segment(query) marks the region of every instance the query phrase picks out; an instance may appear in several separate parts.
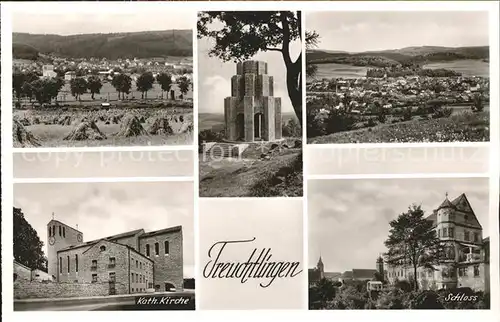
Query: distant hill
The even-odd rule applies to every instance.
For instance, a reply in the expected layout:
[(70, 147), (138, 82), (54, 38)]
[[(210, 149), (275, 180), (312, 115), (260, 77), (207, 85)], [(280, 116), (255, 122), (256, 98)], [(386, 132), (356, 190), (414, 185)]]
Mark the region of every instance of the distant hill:
[(321, 50), (309, 50), (306, 55), (307, 62), (318, 64), (325, 63), (337, 63), (358, 66), (376, 66), (380, 67), (389, 66), (394, 64), (438, 62), (468, 59), (489, 59), (489, 46), (465, 47), (451, 47), (425, 46), (415, 47), (417, 46), (398, 49), (385, 50), (379, 51), (371, 51), (356, 53), (345, 53), (333, 51)]
[[(40, 53), (47, 54), (53, 53), (60, 56), (71, 58), (89, 58), (91, 57), (113, 59), (122, 58), (144, 58), (174, 56), (192, 57), (192, 30), (168, 30), (166, 31), (153, 31), (126, 33), (98, 34), (87, 34), (66, 36), (19, 33), (13, 33), (12, 40), (17, 47), (28, 46), (33, 48)], [(13, 54), (19, 53), (18, 49)], [(23, 50), (19, 51), (22, 55)], [(13, 58), (19, 58), (14, 55)]]
[(36, 60), (38, 57), (38, 50), (31, 46), (25, 44), (13, 43), (12, 45), (12, 49), (13, 57), (17, 59)]

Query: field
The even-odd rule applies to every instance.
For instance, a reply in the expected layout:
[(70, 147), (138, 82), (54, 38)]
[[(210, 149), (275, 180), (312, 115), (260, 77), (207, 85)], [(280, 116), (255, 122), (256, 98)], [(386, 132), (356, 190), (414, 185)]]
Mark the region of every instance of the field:
[(314, 78), (317, 79), (343, 78), (348, 79), (362, 78), (366, 76), (366, 72), (369, 67), (363, 67), (347, 65), (343, 64), (331, 63), (327, 63), (323, 64), (317, 64), (318, 69), (316, 74)]
[(405, 121), (392, 124), (385, 123), (376, 125), (372, 127), (336, 133), (308, 139), (308, 143), (316, 144), (335, 143), (383, 143), (406, 142), (474, 142), (489, 141), (489, 111), (485, 111), (478, 113), (474, 113), (466, 111), (454, 112), (450, 117), (433, 119), (421, 118), (418, 116), (409, 121)]
[[(442, 68), (451, 70), (462, 73), (465, 76), (472, 76), (489, 77), (489, 63), (479, 60), (456, 60), (456, 61), (433, 63), (424, 65), (423, 68), (434, 69)], [(347, 79), (352, 78), (362, 78), (366, 76), (366, 72), (369, 67), (361, 67), (343, 64), (329, 63), (325, 64), (317, 64), (318, 69), (315, 78), (320, 79), (343, 78)]]
[(438, 69), (442, 68), (456, 71), (462, 73), (463, 76), (470, 76), (489, 77), (489, 63), (479, 60), (459, 60), (455, 61), (438, 63), (434, 63), (428, 64), (423, 66), (423, 68), (434, 69)]
[[(117, 92), (110, 82), (104, 82), (99, 94), (95, 94), (95, 100), (92, 100), (90, 93), (81, 94), (81, 102), (76, 100), (71, 94), (69, 83), (66, 83), (59, 93), (57, 100), (61, 104), (87, 104), (100, 103), (104, 101), (118, 101), (118, 94)], [(160, 99), (162, 94), (161, 88), (158, 83), (154, 83), (152, 88), (147, 94), (147, 99)], [(130, 93), (126, 98), (140, 100), (141, 98), (141, 93), (135, 90), (136, 89), (134, 81), (132, 83), (132, 89)], [(176, 99), (181, 94), (176, 84), (173, 84), (171, 88), (175, 93)], [(187, 99), (191, 99), (193, 94), (192, 91), (192, 87), (183, 98)], [(22, 105), (31, 105), (27, 100), (22, 100)], [(164, 99), (168, 98), (169, 93), (164, 93)], [(14, 102), (18, 99), (13, 98)]]
[[(302, 146), (295, 147), (292, 139), (286, 144), (290, 147), (282, 148), (274, 148), (270, 143), (265, 146), (253, 144), (245, 150), (241, 158), (226, 158), (213, 160), (200, 153), (199, 173), (200, 175), (199, 196), (204, 197), (293, 197), (302, 196), (303, 173), (302, 168)], [(267, 154), (270, 158), (261, 158), (261, 154)]]
[[(24, 142), (25, 138), (19, 139), (19, 135), (14, 134), (14, 147), (29, 147), (33, 146), (54, 147), (103, 146), (128, 146), (187, 145), (193, 143), (193, 127), (192, 104), (183, 102), (170, 103), (157, 106), (142, 107), (132, 106), (119, 106), (111, 108), (99, 108), (87, 106), (67, 108), (35, 110), (14, 110), (14, 118), (22, 128), (34, 137), (34, 143)], [(78, 138), (65, 138), (75, 131), (79, 131)], [(162, 124), (162, 129), (153, 131), (154, 124)], [(97, 125), (97, 130), (92, 129), (92, 124)], [(80, 129), (85, 123), (89, 126)]]
[[(224, 129), (224, 114), (208, 113), (199, 113), (198, 116), (199, 131), (208, 130), (220, 131)], [(282, 124), (284, 125), (291, 119), (296, 117), (294, 113), (282, 113)]]

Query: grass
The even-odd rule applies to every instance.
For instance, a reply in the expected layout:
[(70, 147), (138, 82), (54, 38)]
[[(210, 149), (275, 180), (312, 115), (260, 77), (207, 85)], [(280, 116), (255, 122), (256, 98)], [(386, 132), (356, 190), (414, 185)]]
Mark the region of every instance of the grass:
[(489, 112), (487, 111), (476, 113), (466, 111), (454, 114), (450, 117), (444, 118), (424, 120), (414, 119), (409, 121), (392, 124), (380, 124), (374, 127), (336, 133), (328, 135), (308, 139), (308, 143), (313, 144), (342, 143), (385, 143), (408, 142), (480, 142), (489, 141)]
[(232, 158), (228, 158), (220, 160), (205, 160), (201, 154), (199, 167), (200, 179), (200, 197), (295, 197), (303, 195), (302, 148), (293, 148), (285, 149), (273, 155), (270, 160), (261, 160), (257, 157), (263, 153), (258, 146), (250, 146), (241, 159)]

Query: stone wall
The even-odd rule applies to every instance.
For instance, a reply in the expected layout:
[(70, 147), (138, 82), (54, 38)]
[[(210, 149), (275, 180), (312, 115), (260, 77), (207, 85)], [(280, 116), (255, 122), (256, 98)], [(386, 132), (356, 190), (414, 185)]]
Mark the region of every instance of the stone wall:
[(14, 277), (17, 282), (17, 280), (30, 281), (31, 279), (31, 270), (27, 267), (21, 264), (14, 261), (14, 267), (13, 265), (14, 271)]
[[(145, 255), (145, 245), (148, 244), (152, 246), (152, 251), (150, 258), (154, 263), (154, 286), (161, 291), (165, 291), (166, 283), (173, 284), (178, 292), (183, 289), (183, 243), (182, 230), (179, 229), (174, 231), (156, 232), (153, 234), (147, 234), (140, 239), (141, 249), (141, 253)], [(154, 250), (154, 245), (157, 241), (161, 247), (158, 256), (155, 255)], [(164, 246), (165, 241), (169, 241), (169, 253), (165, 255)]]
[[(31, 282), (23, 281), (14, 282), (14, 299), (25, 299), (48, 298), (65, 298), (80, 297), (103, 296), (109, 295), (109, 283), (65, 283), (43, 282), (39, 282), (35, 281)], [(124, 294), (123, 290), (127, 288), (126, 285), (119, 284), (117, 283), (115, 287)]]

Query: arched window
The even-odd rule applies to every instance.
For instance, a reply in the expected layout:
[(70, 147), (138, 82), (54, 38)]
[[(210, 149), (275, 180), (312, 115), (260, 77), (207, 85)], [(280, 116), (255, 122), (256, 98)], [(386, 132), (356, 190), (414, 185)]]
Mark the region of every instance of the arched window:
[(165, 251), (165, 255), (168, 255), (169, 253), (169, 241), (165, 241), (164, 244)]
[(75, 254), (75, 271), (78, 272), (78, 254)]
[(106, 251), (106, 246), (102, 245), (101, 247), (100, 245), (100, 250), (101, 252)]
[(159, 256), (159, 243), (155, 243), (155, 255), (158, 256)]
[(70, 258), (71, 257), (67, 256), (67, 271), (69, 274), (70, 270)]
[(150, 257), (150, 245), (148, 244), (146, 244), (146, 256), (149, 257)]
[(56, 227), (55, 224), (52, 228), (52, 236), (56, 237), (55, 236), (56, 232)]

